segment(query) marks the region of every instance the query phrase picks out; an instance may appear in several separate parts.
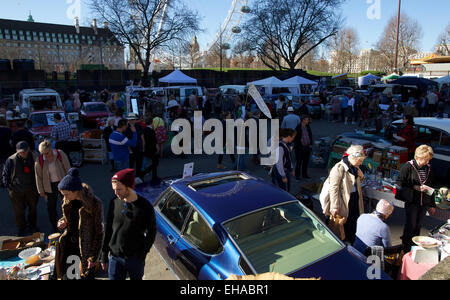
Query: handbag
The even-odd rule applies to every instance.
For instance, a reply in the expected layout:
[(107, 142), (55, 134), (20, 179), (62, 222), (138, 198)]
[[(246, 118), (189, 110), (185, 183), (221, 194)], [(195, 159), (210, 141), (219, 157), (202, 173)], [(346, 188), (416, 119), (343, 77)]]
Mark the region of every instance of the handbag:
[(335, 216), (337, 217), (330, 216), (329, 222), (328, 226), (333, 233), (338, 236), (341, 240), (345, 240), (345, 236), (344, 225), (346, 222), (347, 220), (348, 219), (340, 216)]
[(397, 188), (397, 191), (395, 195), (395, 199), (408, 203), (412, 202), (414, 198), (414, 190), (410, 188), (406, 187), (400, 187), (402, 188)]

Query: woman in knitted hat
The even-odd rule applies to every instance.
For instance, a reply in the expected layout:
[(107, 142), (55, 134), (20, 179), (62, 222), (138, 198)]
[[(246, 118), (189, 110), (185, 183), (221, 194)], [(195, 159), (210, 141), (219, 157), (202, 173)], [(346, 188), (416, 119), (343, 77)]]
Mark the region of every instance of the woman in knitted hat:
[[(63, 217), (58, 222), (58, 228), (65, 231), (61, 236), (60, 241), (59, 253), (57, 252), (55, 262), (56, 274), (58, 278), (67, 279), (80, 279), (79, 274), (82, 278), (93, 279), (95, 274), (95, 269), (99, 266), (98, 262), (100, 257), (104, 234), (103, 223), (103, 207), (102, 202), (99, 198), (95, 196), (91, 188), (86, 184), (82, 182), (78, 169), (72, 168), (64, 178), (58, 183), (58, 188), (63, 196), (63, 206), (62, 204)], [(72, 266), (66, 262), (69, 256), (76, 256), (80, 258), (80, 268), (75, 268), (75, 274), (68, 272), (68, 268)]]

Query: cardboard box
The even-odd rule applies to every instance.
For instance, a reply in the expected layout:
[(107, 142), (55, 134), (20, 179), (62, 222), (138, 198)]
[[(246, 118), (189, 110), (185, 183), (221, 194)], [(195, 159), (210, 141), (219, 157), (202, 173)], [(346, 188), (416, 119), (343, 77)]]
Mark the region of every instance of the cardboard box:
[(372, 158), (374, 162), (378, 163), (380, 164), (382, 160), (383, 154), (381, 151), (374, 151), (373, 154)]
[[(43, 248), (45, 246), (44, 241), (45, 234), (37, 232), (30, 236), (15, 239), (11, 239), (0, 241), (0, 259), (4, 259), (16, 256), (23, 250), (28, 248), (35, 247), (39, 247)], [(37, 240), (39, 239), (39, 242), (35, 242), (31, 245), (27, 246), (27, 244)]]

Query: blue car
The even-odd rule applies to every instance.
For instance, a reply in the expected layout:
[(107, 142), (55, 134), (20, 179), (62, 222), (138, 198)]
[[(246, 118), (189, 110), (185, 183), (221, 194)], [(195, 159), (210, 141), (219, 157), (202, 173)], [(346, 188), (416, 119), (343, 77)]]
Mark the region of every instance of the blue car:
[[(157, 225), (157, 234), (154, 246), (173, 273), (180, 279), (218, 280), (227, 278), (231, 275), (252, 275), (270, 272), (275, 272), (298, 278), (320, 277), (326, 280), (341, 279), (368, 279), (368, 265), (362, 255), (353, 248), (345, 245), (309, 210), (290, 194), (261, 179), (237, 171), (209, 174), (200, 174), (189, 178), (163, 182), (159, 185), (141, 184), (136, 187), (136, 192), (151, 202), (155, 209)], [(381, 279), (390, 279), (385, 273), (381, 271)]]

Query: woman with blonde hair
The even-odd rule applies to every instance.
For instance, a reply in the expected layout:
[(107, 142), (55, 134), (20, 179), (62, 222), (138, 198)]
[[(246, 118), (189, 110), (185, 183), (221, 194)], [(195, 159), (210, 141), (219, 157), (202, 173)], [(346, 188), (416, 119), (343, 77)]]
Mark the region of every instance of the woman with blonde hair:
[(37, 189), (40, 196), (46, 200), (47, 204), (47, 210), (52, 228), (52, 232), (58, 232), (57, 225), (58, 216), (57, 213), (57, 204), (59, 195), (58, 186), (59, 182), (66, 176), (71, 166), (67, 157), (63, 151), (57, 149), (53, 149), (52, 144), (50, 140), (45, 140), (39, 144), (39, 152), (41, 153), (38, 159), (35, 163), (35, 177)]
[(434, 215), (436, 205), (434, 199), (434, 191), (431, 187), (433, 184), (433, 173), (429, 163), (434, 155), (433, 149), (429, 146), (425, 145), (421, 145), (415, 150), (414, 159), (408, 162), (401, 168), (397, 185), (398, 185), (396, 198), (405, 202), (405, 208), (406, 220), (403, 233), (402, 240), (405, 252), (409, 252), (412, 245), (413, 245), (412, 238), (419, 235), (427, 211)]
[(357, 223), (358, 218), (364, 211), (363, 196), (361, 186), (364, 176), (360, 168), (366, 157), (363, 147), (359, 145), (353, 145), (348, 148), (341, 161), (334, 166), (330, 172), (329, 176), (325, 182), (320, 195), (320, 199), (324, 215), (328, 217), (328, 221), (332, 218), (343, 218), (346, 220), (344, 226), (345, 240), (352, 244), (355, 239)]

